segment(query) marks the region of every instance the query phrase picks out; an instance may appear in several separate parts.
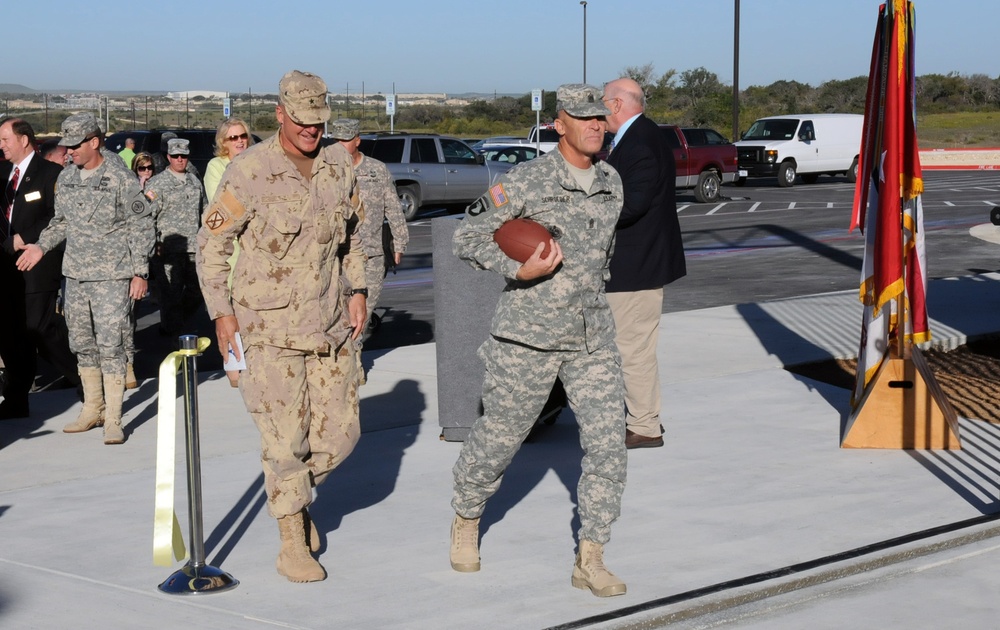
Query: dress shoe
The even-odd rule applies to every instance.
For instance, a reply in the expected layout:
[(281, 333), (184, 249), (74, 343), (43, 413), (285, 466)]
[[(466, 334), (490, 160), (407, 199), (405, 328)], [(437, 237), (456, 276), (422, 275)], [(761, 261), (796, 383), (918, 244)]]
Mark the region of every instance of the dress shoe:
[(664, 443), (662, 436), (652, 437), (648, 437), (635, 433), (628, 429), (626, 429), (625, 445), (627, 449), (663, 447)]
[(29, 417), (29, 407), (27, 401), (20, 401), (4, 399), (0, 404), (0, 420), (16, 419)]

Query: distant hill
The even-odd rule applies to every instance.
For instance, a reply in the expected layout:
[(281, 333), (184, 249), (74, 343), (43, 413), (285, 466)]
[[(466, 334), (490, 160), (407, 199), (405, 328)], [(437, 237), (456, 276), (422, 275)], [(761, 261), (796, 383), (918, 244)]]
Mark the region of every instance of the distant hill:
[(0, 83), (0, 93), (15, 94), (32, 94), (39, 93), (39, 90), (37, 90), (18, 84)]

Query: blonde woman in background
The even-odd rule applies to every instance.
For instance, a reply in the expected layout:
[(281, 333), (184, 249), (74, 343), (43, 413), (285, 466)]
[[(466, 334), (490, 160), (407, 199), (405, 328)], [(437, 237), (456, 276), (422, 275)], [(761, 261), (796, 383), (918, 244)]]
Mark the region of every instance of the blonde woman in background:
[(215, 157), (207, 165), (204, 180), (204, 185), (208, 199), (211, 201), (221, 180), (223, 173), (230, 162), (234, 158), (255, 142), (249, 132), (247, 126), (241, 119), (231, 118), (222, 122), (217, 131), (215, 142)]
[[(209, 203), (211, 203), (226, 168), (234, 158), (254, 143), (253, 136), (249, 133), (248, 126), (239, 118), (229, 118), (221, 123), (217, 131), (215, 143), (215, 157), (207, 164), (204, 180), (204, 186)], [(240, 252), (239, 240), (234, 240), (234, 251), (228, 262), (230, 269), (228, 284), (232, 286), (233, 271)], [(232, 386), (236, 388), (238, 381), (238, 372), (226, 371)]]

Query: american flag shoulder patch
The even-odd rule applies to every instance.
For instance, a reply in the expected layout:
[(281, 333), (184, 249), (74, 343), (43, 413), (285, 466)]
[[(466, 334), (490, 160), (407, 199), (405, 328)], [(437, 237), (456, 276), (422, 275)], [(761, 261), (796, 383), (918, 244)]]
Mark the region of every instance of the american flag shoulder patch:
[(495, 207), (500, 207), (508, 203), (509, 199), (504, 189), (502, 184), (496, 184), (489, 189), (490, 196)]

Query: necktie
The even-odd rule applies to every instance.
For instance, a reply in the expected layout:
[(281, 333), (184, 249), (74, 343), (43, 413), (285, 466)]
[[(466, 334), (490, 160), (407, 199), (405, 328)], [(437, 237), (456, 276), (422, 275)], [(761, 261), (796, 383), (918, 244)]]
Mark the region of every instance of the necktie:
[(19, 177), (19, 167), (15, 166), (12, 176), (8, 183), (6, 194), (6, 199), (8, 203), (6, 210), (6, 219), (9, 221), (11, 217), (12, 207), (15, 193), (17, 188)]
[(615, 146), (615, 142), (614, 139), (612, 139), (609, 146), (609, 155), (611, 151), (612, 152)]

